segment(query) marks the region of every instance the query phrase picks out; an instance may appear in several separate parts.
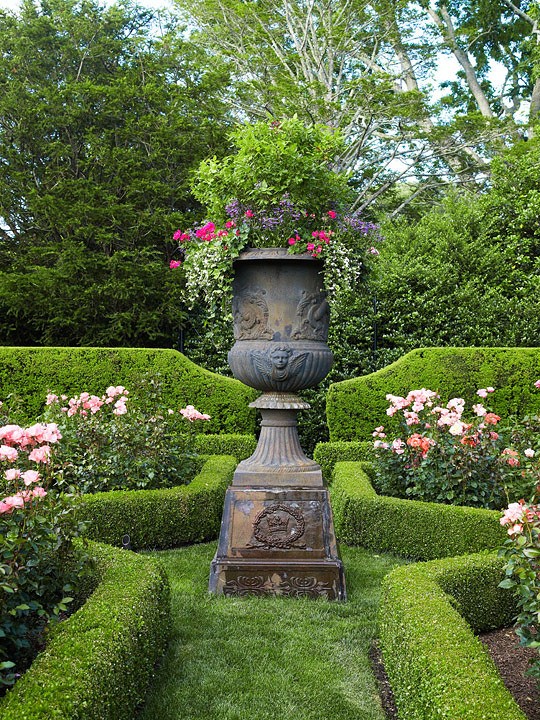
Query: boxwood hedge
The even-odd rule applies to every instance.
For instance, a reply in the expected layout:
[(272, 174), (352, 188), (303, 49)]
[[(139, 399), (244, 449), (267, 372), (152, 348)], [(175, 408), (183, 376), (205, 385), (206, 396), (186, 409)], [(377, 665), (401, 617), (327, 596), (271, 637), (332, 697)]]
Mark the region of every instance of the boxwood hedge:
[(512, 594), (497, 587), (504, 575), (502, 563), (494, 554), (478, 554), (400, 567), (391, 572), (383, 582), (383, 593), (379, 617), (380, 643), (386, 670), (394, 693), (400, 720), (526, 720), (506, 688), (487, 651), (472, 632), (508, 625), (515, 610)]
[(502, 417), (540, 413), (540, 394), (533, 384), (540, 376), (540, 348), (425, 348), (409, 352), (394, 363), (374, 373), (331, 385), (327, 395), (327, 418), (330, 436), (330, 440), (369, 440), (375, 427), (385, 424), (387, 407), (386, 394), (404, 395), (410, 390), (425, 387), (438, 392), (444, 400), (459, 396), (464, 398), (468, 404), (477, 399), (476, 390), (482, 387), (493, 386), (497, 390), (489, 399), (490, 406)]
[(167, 548), (212, 539), (219, 534), (225, 491), (232, 478), (237, 462), (233, 456), (210, 456), (199, 473), (190, 484), (162, 490), (118, 491), (81, 496), (79, 503), (80, 518), (85, 522), (87, 537), (114, 545), (121, 546), (123, 535), (129, 535), (132, 549), (153, 548)]
[(0, 347), (0, 401), (11, 395), (18, 397), (19, 421), (33, 422), (42, 411), (47, 393), (74, 395), (84, 391), (101, 395), (108, 386), (121, 384), (129, 389), (147, 372), (159, 374), (164, 382), (162, 398), (165, 404), (174, 409), (190, 404), (213, 417), (211, 422), (200, 424), (199, 431), (211, 433), (255, 433), (255, 411), (247, 406), (259, 394), (236, 380), (218, 375), (199, 367), (175, 350), (162, 349), (15, 347)]
[(335, 465), (333, 481), (330, 490), (336, 534), (341, 541), (376, 551), (389, 552), (419, 560), (427, 560), (470, 553), (500, 546), (507, 535), (499, 522), (500, 514), (495, 511), (400, 499), (378, 495), (372, 486), (369, 477), (369, 464), (357, 462), (340, 462)]
[(156, 664), (164, 652), (170, 621), (169, 585), (162, 567), (156, 560), (100, 544), (89, 543), (88, 551), (96, 560), (94, 580), (97, 587), (81, 608), (69, 618), (56, 626), (46, 648), (37, 658), (30, 669), (0, 702), (0, 720), (131, 720), (138, 704), (143, 701)]

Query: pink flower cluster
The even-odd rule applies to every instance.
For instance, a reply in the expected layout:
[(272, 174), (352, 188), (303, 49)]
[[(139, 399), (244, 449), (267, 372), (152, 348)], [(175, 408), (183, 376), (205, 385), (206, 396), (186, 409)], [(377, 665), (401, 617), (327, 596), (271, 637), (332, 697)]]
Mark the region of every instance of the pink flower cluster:
[[(69, 417), (76, 415), (86, 416), (90, 412), (92, 415), (97, 413), (103, 405), (108, 405), (113, 404), (113, 414), (118, 415), (123, 415), (127, 413), (127, 409), (126, 405), (129, 392), (122, 385), (117, 386), (109, 386), (104, 395), (100, 397), (84, 392), (79, 395), (69, 399), (67, 406), (60, 408)], [(47, 396), (47, 404), (50, 405), (68, 398), (64, 395), (60, 398), (52, 393)]]
[[(0, 448), (0, 462), (9, 462), (49, 464), (51, 455), (51, 445), (56, 443), (62, 438), (56, 423), (37, 423), (25, 429), (17, 425), (7, 425), (0, 427), (0, 437), (2, 444)], [(4, 471), (5, 480), (13, 484), (16, 491), (0, 501), (0, 515), (10, 513), (16, 508), (22, 508), (33, 500), (45, 497), (47, 493), (44, 488), (37, 484), (42, 479), (38, 470), (28, 469), (24, 471), (19, 468), (11, 467)], [(25, 489), (19, 489), (22, 483)]]
[(211, 415), (201, 413), (193, 407), (195, 406), (189, 405), (179, 411), (181, 415), (191, 422), (198, 420), (211, 420)]
[(502, 526), (509, 526), (507, 531), (510, 536), (515, 536), (524, 532), (524, 525), (529, 526), (540, 523), (540, 505), (528, 504), (522, 500), (519, 502), (509, 504), (499, 521)]

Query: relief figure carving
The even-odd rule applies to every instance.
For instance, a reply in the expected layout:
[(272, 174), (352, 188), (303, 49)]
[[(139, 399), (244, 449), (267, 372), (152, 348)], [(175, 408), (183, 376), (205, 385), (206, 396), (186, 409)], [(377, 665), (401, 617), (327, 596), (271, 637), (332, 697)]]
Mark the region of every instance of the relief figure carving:
[(251, 357), (254, 368), (259, 372), (266, 383), (283, 382), (294, 376), (302, 369), (308, 356), (308, 352), (300, 353), (296, 353), (287, 345), (277, 345), (265, 352), (260, 351), (252, 353)]
[(304, 290), (300, 301), (297, 308), (296, 314), (299, 319), (299, 327), (292, 336), (296, 340), (300, 339), (327, 342), (328, 326), (330, 314), (330, 307), (326, 298), (326, 293), (323, 291), (316, 293), (309, 293)]
[(268, 306), (264, 297), (266, 291), (261, 289), (249, 290), (244, 289), (236, 295), (233, 300), (234, 334), (236, 340), (245, 340), (268, 339), (272, 339), (272, 333), (268, 326), (268, 319), (269, 315)]

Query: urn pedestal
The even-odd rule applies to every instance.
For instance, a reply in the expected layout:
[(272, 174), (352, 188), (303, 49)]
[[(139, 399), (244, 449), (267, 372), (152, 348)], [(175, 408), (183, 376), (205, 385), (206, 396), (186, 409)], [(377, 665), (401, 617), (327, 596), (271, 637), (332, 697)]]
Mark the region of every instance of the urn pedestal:
[(251, 406), (260, 410), (262, 417), (260, 438), (254, 454), (239, 464), (226, 494), (219, 544), (211, 568), (209, 588), (211, 592), (228, 595), (276, 595), (322, 597), (333, 600), (346, 600), (344, 570), (338, 553), (328, 492), (324, 485), (320, 466), (305, 455), (299, 442), (296, 417), (298, 412), (310, 407), (293, 392), (316, 384), (325, 377), (332, 365), (332, 355), (327, 345), (329, 310), (322, 284), (322, 263), (307, 255), (291, 255), (281, 248), (245, 251), (235, 263), (234, 297), (233, 306), (235, 344), (229, 353), (229, 363), (235, 377), (264, 393)]

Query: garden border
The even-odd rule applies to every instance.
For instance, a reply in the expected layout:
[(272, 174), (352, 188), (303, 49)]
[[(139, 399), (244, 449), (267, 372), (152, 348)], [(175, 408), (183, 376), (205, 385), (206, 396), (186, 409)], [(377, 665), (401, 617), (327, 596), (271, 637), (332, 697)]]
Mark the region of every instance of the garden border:
[(131, 720), (136, 706), (143, 701), (157, 662), (164, 652), (168, 635), (170, 604), (168, 581), (160, 562), (99, 543), (89, 543), (88, 551), (96, 560), (94, 580), (97, 586), (81, 608), (70, 617), (55, 627), (46, 648), (36, 659), (29, 670), (0, 702), (0, 720)]
[(327, 395), (327, 421), (331, 441), (369, 440), (375, 427), (386, 424), (387, 393), (403, 396), (413, 389), (426, 388), (439, 392), (445, 403), (453, 397), (462, 397), (469, 403), (477, 401), (476, 389), (492, 386), (497, 390), (489, 399), (490, 407), (503, 418), (513, 415), (540, 414), (540, 393), (533, 387), (540, 374), (540, 348), (505, 348), (483, 347), (461, 348), (452, 347), (442, 348), (431, 347), (413, 350), (386, 367), (369, 374), (330, 385)]
[(382, 656), (401, 720), (522, 720), (526, 718), (506, 688), (487, 650), (473, 633), (508, 625), (516, 611), (513, 594), (499, 588), (498, 584), (504, 576), (503, 562), (493, 554), (482, 553), (399, 567), (390, 572), (383, 581), (383, 593), (379, 613), (379, 631)]
[(209, 456), (200, 471), (189, 484), (160, 490), (116, 491), (81, 496), (79, 503), (79, 516), (86, 525), (85, 535), (94, 540), (121, 547), (123, 535), (129, 535), (132, 550), (145, 549), (164, 549), (190, 543), (201, 542), (217, 537), (220, 528), (225, 492), (232, 478), (238, 461), (231, 455)]
[(359, 462), (339, 462), (335, 465), (330, 492), (337, 538), (346, 544), (359, 545), (370, 550), (393, 553), (417, 560), (429, 560), (473, 553), (484, 550), (491, 550), (501, 545), (507, 536), (499, 521), (500, 514), (496, 511), (402, 499), (378, 495), (371, 484), (368, 473), (371, 464)]

